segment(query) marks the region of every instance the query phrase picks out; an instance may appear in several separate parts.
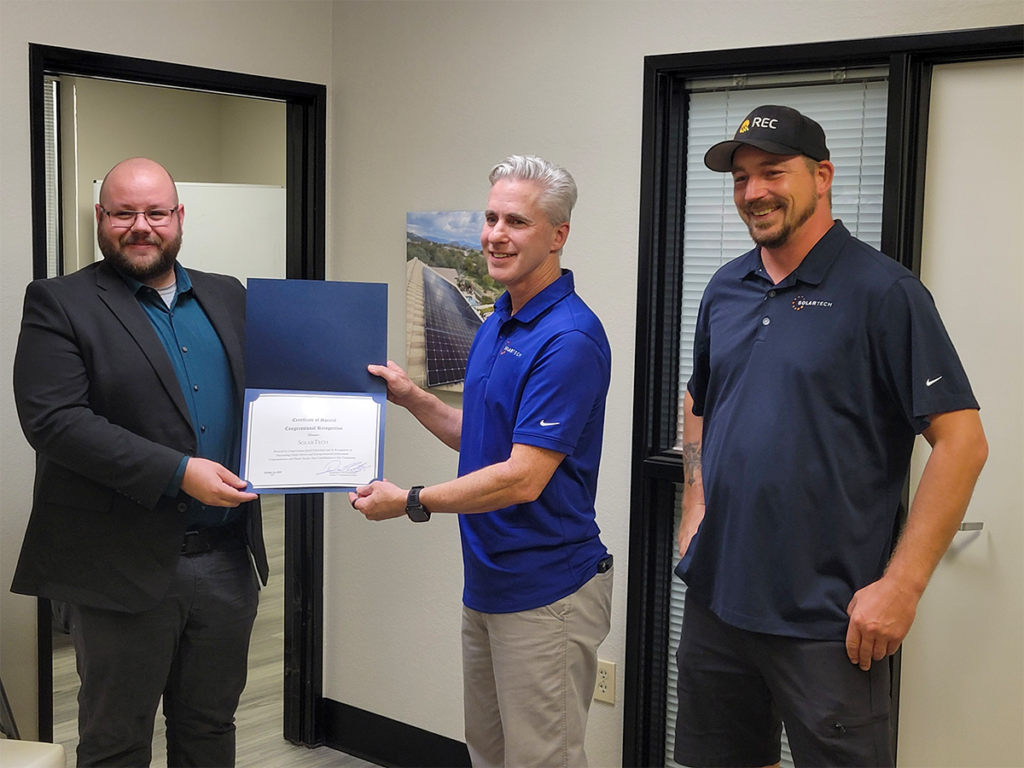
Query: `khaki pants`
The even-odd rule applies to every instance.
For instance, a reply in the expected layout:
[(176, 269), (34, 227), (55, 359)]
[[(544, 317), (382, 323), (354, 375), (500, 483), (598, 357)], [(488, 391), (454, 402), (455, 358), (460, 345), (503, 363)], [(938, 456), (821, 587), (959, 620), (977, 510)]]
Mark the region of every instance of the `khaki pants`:
[(595, 576), (575, 593), (542, 608), (508, 614), (486, 614), (464, 607), (462, 631), (466, 738), (472, 763), (476, 768), (546, 766), (587, 767), (584, 740), (588, 714), (595, 687), (597, 663), (597, 649), (609, 631), (613, 569)]

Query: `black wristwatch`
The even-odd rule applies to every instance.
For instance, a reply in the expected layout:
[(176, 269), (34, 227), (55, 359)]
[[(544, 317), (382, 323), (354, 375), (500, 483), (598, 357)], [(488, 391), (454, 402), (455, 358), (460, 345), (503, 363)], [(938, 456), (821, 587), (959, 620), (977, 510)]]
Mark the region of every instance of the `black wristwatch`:
[(410, 520), (414, 522), (425, 522), (430, 520), (431, 514), (429, 510), (419, 501), (419, 494), (424, 486), (417, 486), (410, 489), (407, 496), (406, 513)]

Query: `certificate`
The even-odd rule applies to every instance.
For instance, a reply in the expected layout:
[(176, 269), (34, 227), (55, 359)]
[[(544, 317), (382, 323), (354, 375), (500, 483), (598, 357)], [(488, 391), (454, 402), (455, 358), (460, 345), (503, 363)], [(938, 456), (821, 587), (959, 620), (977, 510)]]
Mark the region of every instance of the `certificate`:
[(243, 417), (239, 473), (257, 493), (317, 493), (349, 490), (382, 478), (383, 468), (386, 382), (368, 372), (367, 365), (387, 363), (387, 286), (382, 284), (329, 282), (312, 280), (276, 280), (251, 278), (247, 286)]
[(280, 493), (340, 491), (367, 484), (381, 477), (383, 442), (383, 396), (370, 394), (264, 390), (247, 390), (243, 422), (243, 451), (240, 470), (255, 492)]

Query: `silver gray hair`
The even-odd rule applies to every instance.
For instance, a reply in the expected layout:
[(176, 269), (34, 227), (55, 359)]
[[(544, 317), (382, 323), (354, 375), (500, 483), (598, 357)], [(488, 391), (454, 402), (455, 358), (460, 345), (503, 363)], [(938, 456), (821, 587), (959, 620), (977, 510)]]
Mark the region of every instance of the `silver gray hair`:
[(491, 186), (501, 179), (513, 179), (536, 182), (543, 188), (539, 203), (550, 223), (555, 226), (568, 222), (578, 197), (577, 186), (571, 174), (563, 168), (534, 155), (512, 155), (494, 166), (489, 175)]

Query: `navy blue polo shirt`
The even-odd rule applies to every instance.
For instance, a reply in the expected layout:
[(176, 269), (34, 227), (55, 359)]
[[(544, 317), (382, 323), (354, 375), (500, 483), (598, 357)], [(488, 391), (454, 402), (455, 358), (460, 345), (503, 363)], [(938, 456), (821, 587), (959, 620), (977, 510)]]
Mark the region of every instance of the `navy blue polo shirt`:
[[(240, 449), (241, 415), (229, 361), (220, 339), (197, 299), (187, 272), (175, 263), (175, 295), (169, 308), (156, 290), (126, 275), (121, 275), (133, 292), (154, 328), (171, 362), (186, 402), (197, 441), (196, 456), (212, 460), (237, 473)], [(190, 529), (227, 524), (242, 516), (237, 508), (208, 506), (192, 499), (188, 525)], [(183, 456), (178, 468), (164, 495), (175, 496), (179, 492), (188, 456)]]
[(508, 613), (541, 607), (574, 593), (595, 575), (598, 562), (606, 555), (595, 519), (595, 504), (607, 391), (610, 379), (610, 347), (599, 319), (575, 293), (572, 273), (564, 269), (561, 277), (530, 300), (512, 317), (510, 295), (503, 294), (477, 333), (468, 358), (464, 391), (459, 476), (509, 459), (514, 442), (562, 452), (566, 455), (537, 501), (479, 514), (460, 515), (465, 575), (464, 602), (469, 608), (486, 613)]
[(930, 414), (978, 407), (966, 375), (927, 290), (907, 269), (854, 237), (838, 220), (791, 275), (773, 286), (756, 248), (722, 267), (711, 279), (700, 306), (694, 345), (694, 369), (688, 385), (696, 414), (703, 417), (702, 472), (707, 514), (678, 569), (692, 596), (729, 624), (752, 631), (797, 637), (842, 640), (848, 627), (847, 606), (855, 591), (881, 577), (891, 549), (893, 528), (915, 436), (928, 427)]

